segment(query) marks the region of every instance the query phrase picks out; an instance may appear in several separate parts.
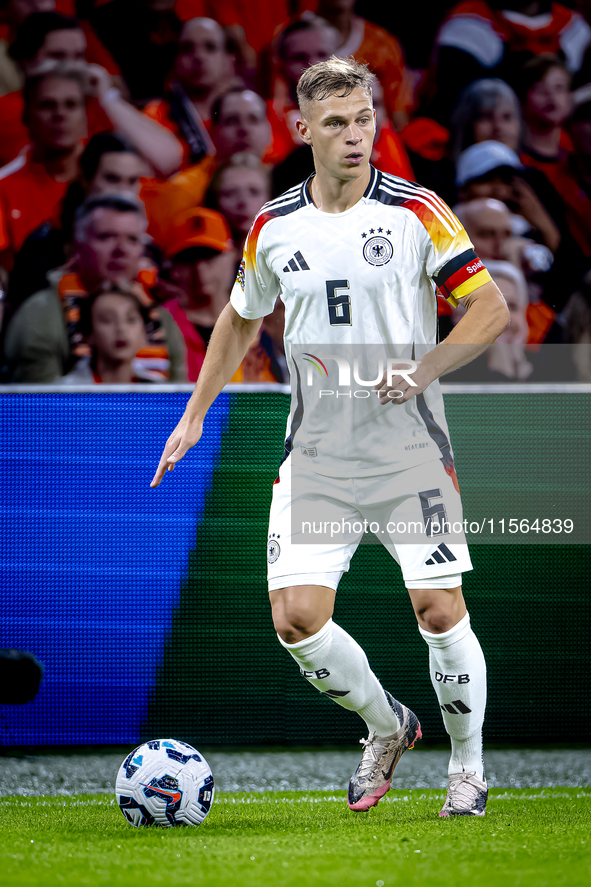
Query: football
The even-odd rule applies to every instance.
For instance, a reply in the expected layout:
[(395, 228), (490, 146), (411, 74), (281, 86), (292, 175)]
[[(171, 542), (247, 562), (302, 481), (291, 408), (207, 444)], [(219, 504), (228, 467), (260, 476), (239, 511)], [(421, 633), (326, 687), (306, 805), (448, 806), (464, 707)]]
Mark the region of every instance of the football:
[(117, 774), (116, 785), (117, 803), (127, 821), (136, 827), (153, 825), (167, 827), (200, 824), (208, 814), (214, 798), (214, 779), (210, 768), (203, 756), (192, 746), (184, 742), (171, 739), (156, 739), (139, 746), (125, 758)]

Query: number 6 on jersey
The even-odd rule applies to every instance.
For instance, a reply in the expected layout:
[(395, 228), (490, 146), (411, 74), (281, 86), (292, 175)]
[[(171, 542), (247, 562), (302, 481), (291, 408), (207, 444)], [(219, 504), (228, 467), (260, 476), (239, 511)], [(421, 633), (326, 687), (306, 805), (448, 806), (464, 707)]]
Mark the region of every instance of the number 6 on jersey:
[(349, 295), (338, 292), (349, 289), (349, 280), (328, 280), (326, 284), (328, 307), (329, 319), (330, 325), (352, 325), (351, 312), (351, 300)]

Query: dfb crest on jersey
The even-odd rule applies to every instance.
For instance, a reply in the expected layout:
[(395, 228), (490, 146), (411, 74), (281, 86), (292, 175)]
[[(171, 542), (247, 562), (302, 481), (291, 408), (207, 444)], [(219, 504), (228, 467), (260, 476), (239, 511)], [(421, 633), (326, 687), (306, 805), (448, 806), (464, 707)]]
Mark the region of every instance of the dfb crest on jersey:
[(390, 241), (385, 237), (377, 235), (372, 237), (363, 244), (363, 256), (368, 263), (374, 266), (381, 266), (387, 264), (393, 256), (393, 247)]
[(271, 534), (268, 541), (267, 557), (269, 565), (276, 562), (280, 555), (280, 545), (278, 541), (278, 537), (275, 536), (275, 534)]

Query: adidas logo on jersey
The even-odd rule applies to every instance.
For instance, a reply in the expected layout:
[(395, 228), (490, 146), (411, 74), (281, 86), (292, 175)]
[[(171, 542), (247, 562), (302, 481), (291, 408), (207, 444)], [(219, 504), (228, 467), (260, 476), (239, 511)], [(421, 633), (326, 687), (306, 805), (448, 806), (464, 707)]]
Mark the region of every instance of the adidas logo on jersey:
[(310, 270), (308, 265), (301, 252), (297, 251), (294, 256), (283, 269), (284, 273), (285, 272), (304, 270)]
[(450, 550), (446, 544), (442, 543), (434, 550), (425, 562), (425, 565), (432, 565), (446, 563), (456, 561), (457, 559)]

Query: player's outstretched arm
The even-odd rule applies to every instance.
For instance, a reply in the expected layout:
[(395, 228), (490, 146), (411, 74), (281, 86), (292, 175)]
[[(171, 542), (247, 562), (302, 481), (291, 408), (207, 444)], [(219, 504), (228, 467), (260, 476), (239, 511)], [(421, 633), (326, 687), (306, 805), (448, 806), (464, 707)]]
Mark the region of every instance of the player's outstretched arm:
[[(421, 393), (437, 378), (473, 360), (497, 339), (510, 322), (510, 314), (503, 296), (494, 281), (489, 281), (461, 300), (466, 305), (467, 311), (446, 339), (425, 355), (412, 375), (413, 385), (409, 383), (408, 376), (395, 376), (388, 385), (385, 376), (378, 390), (379, 402), (383, 404), (392, 403), (405, 403), (412, 397)], [(390, 397), (388, 391), (402, 391), (402, 396)]]
[(207, 411), (224, 386), (231, 378), (245, 356), (248, 349), (262, 322), (262, 318), (247, 320), (241, 317), (229, 302), (222, 312), (214, 328), (203, 365), (194, 391), (185, 409), (183, 416), (167, 441), (151, 485), (157, 488), (167, 470), (172, 471), (175, 465), (200, 439), (204, 420)]

